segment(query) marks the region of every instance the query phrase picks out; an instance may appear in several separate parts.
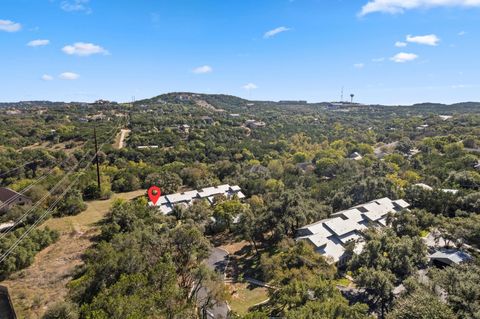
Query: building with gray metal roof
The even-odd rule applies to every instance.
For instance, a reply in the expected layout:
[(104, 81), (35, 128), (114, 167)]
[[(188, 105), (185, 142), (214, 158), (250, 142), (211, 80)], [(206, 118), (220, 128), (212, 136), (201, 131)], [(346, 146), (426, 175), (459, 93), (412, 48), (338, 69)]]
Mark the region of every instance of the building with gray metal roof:
[(408, 203), (401, 199), (395, 201), (385, 197), (341, 211), (334, 213), (331, 217), (303, 227), (297, 230), (297, 240), (306, 240), (314, 246), (315, 250), (325, 256), (330, 262), (342, 264), (344, 260), (345, 246), (350, 242), (355, 242), (355, 252), (360, 253), (363, 246), (362, 237), (362, 231), (366, 230), (369, 226), (382, 227), (386, 226), (386, 219), (388, 214), (399, 212), (409, 207)]

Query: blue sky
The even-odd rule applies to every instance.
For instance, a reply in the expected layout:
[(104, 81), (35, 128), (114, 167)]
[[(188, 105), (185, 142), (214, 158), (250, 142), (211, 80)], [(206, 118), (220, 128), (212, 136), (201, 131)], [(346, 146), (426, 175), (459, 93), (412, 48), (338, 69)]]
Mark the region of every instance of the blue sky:
[(480, 58), (480, 0), (170, 0), (0, 0), (0, 101), (12, 101), (45, 99), (57, 101), (92, 101), (100, 98), (122, 101), (145, 98), (172, 91), (189, 91), (207, 93), (223, 93), (261, 100), (305, 99), (312, 102), (339, 100), (342, 86), (346, 96), (353, 92), (357, 101), (366, 103), (405, 104), (428, 101), (449, 103), (480, 100)]

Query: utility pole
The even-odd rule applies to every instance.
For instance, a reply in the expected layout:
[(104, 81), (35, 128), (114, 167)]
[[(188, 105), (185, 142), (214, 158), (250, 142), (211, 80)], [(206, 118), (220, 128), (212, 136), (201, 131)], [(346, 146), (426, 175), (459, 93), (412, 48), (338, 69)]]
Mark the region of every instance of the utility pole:
[(98, 150), (97, 139), (96, 130), (96, 126), (94, 126), (94, 134), (95, 152), (96, 167), (97, 173), (97, 183), (99, 194), (101, 193), (101, 188), (100, 171), (99, 167)]

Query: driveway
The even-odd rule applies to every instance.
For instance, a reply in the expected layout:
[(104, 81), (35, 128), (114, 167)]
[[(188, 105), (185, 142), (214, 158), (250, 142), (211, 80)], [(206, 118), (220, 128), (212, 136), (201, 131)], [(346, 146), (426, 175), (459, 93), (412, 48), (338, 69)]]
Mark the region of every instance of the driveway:
[[(224, 276), (226, 269), (228, 265), (228, 254), (225, 250), (218, 248), (212, 248), (209, 258), (204, 262), (208, 267), (213, 270)], [(209, 319), (226, 319), (229, 311), (229, 308), (226, 302), (220, 302), (214, 306), (210, 309), (207, 309), (207, 315)], [(202, 299), (206, 297), (207, 292), (206, 288), (201, 288), (198, 292), (197, 299)]]

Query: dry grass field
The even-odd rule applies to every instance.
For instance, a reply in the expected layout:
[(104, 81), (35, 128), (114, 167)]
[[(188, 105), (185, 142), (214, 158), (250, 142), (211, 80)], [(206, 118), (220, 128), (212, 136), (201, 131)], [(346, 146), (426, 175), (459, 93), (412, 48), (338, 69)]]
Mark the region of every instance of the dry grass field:
[(9, 279), (1, 283), (9, 288), (10, 292), (18, 317), (24, 319), (39, 319), (48, 307), (58, 301), (62, 300), (68, 294), (67, 286), (76, 267), (82, 263), (81, 257), (83, 253), (92, 243), (91, 239), (98, 233), (97, 223), (105, 216), (114, 200), (119, 198), (129, 200), (145, 194), (145, 189), (126, 193), (115, 194), (108, 200), (87, 202), (88, 206), (85, 211), (77, 215), (47, 220), (41, 227), (47, 227), (60, 231), (60, 237), (58, 241), (37, 254), (34, 263), (29, 267), (12, 275)]

